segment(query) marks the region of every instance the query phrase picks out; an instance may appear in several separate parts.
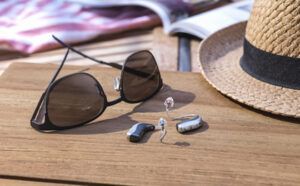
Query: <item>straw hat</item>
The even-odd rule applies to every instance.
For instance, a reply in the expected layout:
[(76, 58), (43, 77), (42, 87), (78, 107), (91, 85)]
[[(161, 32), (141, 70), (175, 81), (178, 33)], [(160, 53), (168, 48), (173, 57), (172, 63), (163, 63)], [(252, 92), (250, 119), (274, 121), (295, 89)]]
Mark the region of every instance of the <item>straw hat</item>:
[(256, 0), (253, 6), (252, 13), (248, 22), (240, 23), (226, 28), (212, 35), (201, 43), (199, 54), (202, 74), (212, 86), (222, 93), (233, 99), (258, 109), (276, 114), (300, 118), (300, 0), (271, 1), (269, 0)]

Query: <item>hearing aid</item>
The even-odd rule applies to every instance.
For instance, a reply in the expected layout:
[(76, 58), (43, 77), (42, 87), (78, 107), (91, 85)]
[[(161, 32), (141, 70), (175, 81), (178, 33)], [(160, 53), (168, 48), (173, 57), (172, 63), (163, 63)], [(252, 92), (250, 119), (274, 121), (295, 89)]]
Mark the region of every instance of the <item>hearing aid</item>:
[(174, 119), (176, 120), (180, 120), (180, 122), (176, 124), (176, 128), (179, 133), (184, 133), (195, 130), (199, 128), (203, 125), (202, 118), (198, 115), (189, 115), (191, 116), (186, 116), (179, 119)]
[(160, 118), (159, 122), (158, 122), (157, 126), (151, 124), (145, 123), (137, 123), (132, 126), (127, 133), (127, 139), (131, 142), (137, 142), (141, 141), (144, 135), (148, 132), (156, 130), (160, 130), (160, 142), (163, 143), (163, 140), (167, 133), (166, 128), (167, 122), (164, 118)]
[(165, 110), (168, 117), (169, 118), (173, 121), (178, 121), (180, 122), (176, 123), (176, 128), (179, 133), (185, 133), (191, 131), (196, 130), (202, 126), (203, 125), (202, 118), (200, 115), (195, 114), (191, 114), (175, 118), (171, 116), (170, 112), (171, 108), (173, 108), (175, 104), (175, 102), (173, 98), (172, 97), (168, 97), (165, 101), (164, 103), (165, 107)]
[(151, 124), (145, 123), (137, 123), (135, 124), (131, 127), (127, 133), (127, 139), (131, 142), (137, 142), (141, 141), (143, 137), (145, 134), (146, 133), (150, 131), (154, 131), (155, 130), (155, 126)]

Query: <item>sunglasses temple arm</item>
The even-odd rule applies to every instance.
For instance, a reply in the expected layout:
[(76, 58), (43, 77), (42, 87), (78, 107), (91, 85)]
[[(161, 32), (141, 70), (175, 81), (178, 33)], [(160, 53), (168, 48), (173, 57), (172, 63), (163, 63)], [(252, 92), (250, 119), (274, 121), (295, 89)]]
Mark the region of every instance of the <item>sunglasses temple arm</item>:
[(44, 100), (46, 92), (47, 92), (51, 84), (52, 83), (53, 83), (61, 70), (66, 60), (69, 53), (69, 49), (68, 49), (64, 56), (63, 60), (60, 65), (56, 72), (54, 74), (45, 91), (42, 95), (35, 110), (33, 115), (31, 119), (31, 123), (34, 124), (40, 124), (45, 114), (45, 100)]
[(51, 83), (53, 83), (61, 70), (66, 60), (70, 50), (68, 48), (67, 52), (66, 52), (64, 57), (59, 67), (54, 74), (48, 86), (49, 87)]
[[(116, 63), (109, 63), (99, 60), (98, 60), (87, 55), (79, 51), (67, 44), (62, 41), (55, 36), (53, 35), (51, 36), (59, 43), (63, 46), (76, 53), (86, 58), (98, 63), (110, 66), (117, 69), (122, 70), (123, 68), (123, 66)], [(127, 67), (126, 70), (127, 72), (143, 77), (148, 77), (149, 75), (149, 74), (144, 72), (138, 71), (134, 69), (130, 68)]]
[(98, 63), (102, 64), (107, 65), (120, 70), (122, 69), (122, 65), (120, 65), (116, 63), (110, 63), (99, 60), (98, 60), (87, 55), (79, 51), (67, 44), (62, 41), (55, 36), (53, 34), (52, 36), (58, 43), (74, 52), (86, 58)]

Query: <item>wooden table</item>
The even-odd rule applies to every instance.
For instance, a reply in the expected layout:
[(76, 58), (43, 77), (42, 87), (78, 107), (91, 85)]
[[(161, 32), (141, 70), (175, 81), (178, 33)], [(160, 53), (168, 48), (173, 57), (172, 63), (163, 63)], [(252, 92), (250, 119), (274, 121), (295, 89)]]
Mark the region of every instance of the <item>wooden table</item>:
[[(154, 98), (144, 103), (134, 104), (121, 103), (107, 109), (103, 115), (90, 125), (69, 130), (47, 134), (35, 131), (30, 127), (29, 120), (40, 96), (56, 67), (55, 65), (35, 65), (15, 63), (0, 77), (0, 98), (1, 102), (0, 111), (0, 183), (7, 185), (73, 184), (77, 185), (90, 184), (167, 185), (300, 185), (300, 128), (299, 121), (293, 119), (277, 117), (248, 108), (236, 103), (220, 94), (207, 83), (199, 73), (162, 72), (162, 76), (167, 86)], [(161, 116), (165, 116), (163, 102), (167, 96), (172, 96), (176, 103), (172, 114), (177, 115), (185, 113), (198, 113), (202, 115), (205, 122), (203, 128), (197, 131), (184, 135), (177, 133), (174, 122), (169, 121), (165, 144), (159, 143), (159, 132), (149, 133), (143, 142), (135, 144), (126, 141), (126, 133), (132, 124), (138, 121), (148, 122), (155, 124)], [(109, 68), (92, 67), (88, 72), (95, 75), (102, 85), (110, 100), (119, 96), (112, 88), (112, 78), (120, 73)], [(84, 68), (68, 66), (62, 72), (66, 74), (77, 71)]]

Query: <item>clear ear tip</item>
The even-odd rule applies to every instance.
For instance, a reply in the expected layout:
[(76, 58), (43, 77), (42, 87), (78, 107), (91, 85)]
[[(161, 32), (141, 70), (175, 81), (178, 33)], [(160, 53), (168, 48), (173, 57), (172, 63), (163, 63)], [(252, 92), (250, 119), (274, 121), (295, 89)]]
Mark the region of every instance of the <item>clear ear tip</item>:
[(158, 124), (158, 126), (162, 127), (167, 125), (167, 122), (164, 118), (160, 118)]
[(174, 99), (172, 97), (168, 97), (165, 101), (164, 104), (167, 109), (175, 107), (174, 106)]

